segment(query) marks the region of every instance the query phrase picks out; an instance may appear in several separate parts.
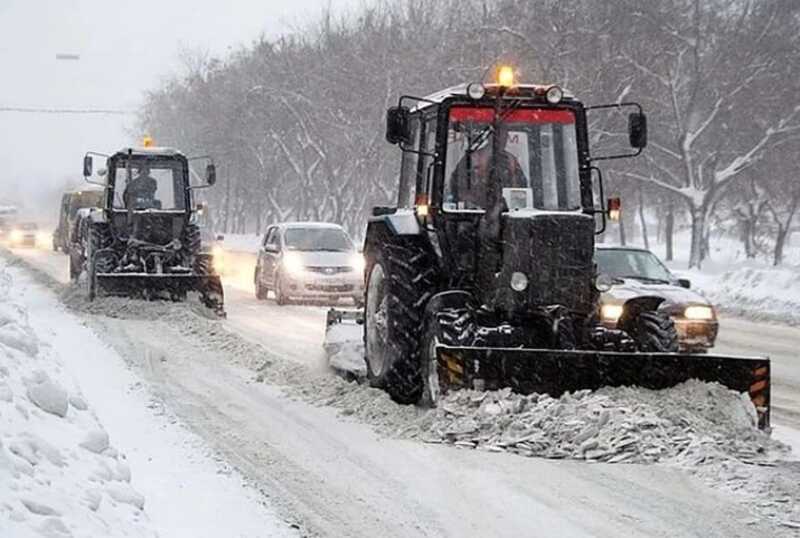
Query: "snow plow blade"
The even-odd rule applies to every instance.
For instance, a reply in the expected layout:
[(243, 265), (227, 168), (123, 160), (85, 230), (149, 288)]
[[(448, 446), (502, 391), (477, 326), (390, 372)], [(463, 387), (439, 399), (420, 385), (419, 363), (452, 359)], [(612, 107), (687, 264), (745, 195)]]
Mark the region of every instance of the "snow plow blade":
[(173, 274), (117, 273), (99, 273), (95, 276), (97, 291), (107, 295), (130, 296), (140, 296), (146, 299), (159, 298), (178, 300), (183, 300), (188, 292), (195, 292), (200, 294), (200, 299), (203, 304), (221, 317), (225, 317), (224, 304), (224, 293), (219, 275)]
[(652, 389), (668, 388), (690, 379), (719, 383), (740, 393), (748, 393), (757, 411), (759, 428), (768, 430), (770, 426), (770, 362), (768, 358), (706, 355), (674, 353), (638, 353), (508, 348), (454, 347), (439, 344), (436, 350), (440, 386), (443, 391), (461, 388), (494, 389), (509, 387), (516, 392), (527, 394), (537, 392), (557, 397), (564, 393), (584, 389), (597, 389), (604, 386), (636, 386)]
[(339, 310), (331, 308), (327, 313), (326, 322), (326, 332), (323, 345), (330, 367), (345, 378), (358, 380), (366, 377), (366, 364), (364, 360), (364, 351), (363, 332), (364, 314), (362, 310)]

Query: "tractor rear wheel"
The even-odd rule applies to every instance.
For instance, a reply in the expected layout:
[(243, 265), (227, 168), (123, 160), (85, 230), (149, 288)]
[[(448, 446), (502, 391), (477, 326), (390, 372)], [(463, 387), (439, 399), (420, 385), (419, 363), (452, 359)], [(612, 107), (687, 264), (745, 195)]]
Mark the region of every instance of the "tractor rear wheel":
[(677, 352), (679, 349), (677, 332), (675, 328), (673, 320), (668, 316), (656, 311), (640, 311), (633, 321), (633, 325), (631, 328), (631, 335), (640, 351), (645, 352)]
[(416, 403), (422, 395), (424, 386), (420, 358), (420, 339), (422, 335), (424, 309), (433, 288), (434, 267), (427, 252), (421, 247), (389, 240), (383, 244), (371, 263), (366, 293), (365, 332), (366, 359), (368, 377), (372, 385), (385, 389), (396, 402), (405, 404)]

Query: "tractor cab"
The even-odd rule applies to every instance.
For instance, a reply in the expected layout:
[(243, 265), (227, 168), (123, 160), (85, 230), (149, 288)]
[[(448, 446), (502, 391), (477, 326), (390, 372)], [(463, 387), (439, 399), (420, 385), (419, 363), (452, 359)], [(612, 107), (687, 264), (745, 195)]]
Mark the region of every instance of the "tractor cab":
[[(398, 144), (403, 151), (398, 207), (413, 211), (420, 226), (435, 235), (450, 272), (450, 284), (475, 290), (481, 303), (510, 317), (524, 317), (538, 308), (558, 304), (588, 316), (595, 307), (596, 295), (593, 259), (594, 235), (605, 227), (606, 205), (595, 203), (595, 188), (602, 199), (602, 178), (592, 162), (588, 147), (586, 106), (558, 86), (517, 84), (511, 68), (500, 67), (495, 83), (459, 85), (425, 98), (402, 97), (398, 106), (388, 110), (386, 140)], [(635, 109), (629, 118), (629, 138), (635, 151), (613, 157), (634, 156), (646, 145), (646, 118), (636, 103), (623, 103), (612, 107)], [(532, 286), (528, 285), (531, 278), (539, 280)]]
[[(204, 304), (223, 315), (220, 275), (215, 273), (211, 254), (203, 249), (197, 214), (202, 212), (203, 206), (193, 207), (193, 191), (214, 185), (216, 181), (216, 168), (210, 157), (197, 157), (207, 162), (205, 181), (192, 182), (191, 159), (174, 149), (154, 147), (150, 138), (146, 137), (142, 148), (124, 148), (110, 156), (91, 152), (84, 156), (83, 171), (86, 180), (104, 187), (103, 202), (100, 207), (83, 210), (76, 223), (79, 247), (71, 252), (70, 275), (76, 282), (85, 272), (89, 298), (93, 299), (99, 291), (115, 294), (161, 297), (182, 300), (189, 291), (199, 291)], [(96, 172), (99, 179), (93, 178), (93, 156), (105, 157), (106, 167)]]

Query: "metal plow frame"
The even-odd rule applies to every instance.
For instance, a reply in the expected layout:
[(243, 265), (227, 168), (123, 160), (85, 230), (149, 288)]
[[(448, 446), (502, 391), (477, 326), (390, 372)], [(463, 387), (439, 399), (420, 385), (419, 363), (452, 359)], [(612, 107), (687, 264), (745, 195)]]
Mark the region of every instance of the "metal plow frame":
[(537, 392), (557, 397), (566, 392), (584, 389), (597, 389), (604, 386), (637, 386), (650, 389), (664, 389), (691, 379), (719, 383), (735, 391), (748, 393), (757, 411), (759, 429), (770, 430), (770, 360), (766, 358), (674, 353), (629, 353), (594, 351), (472, 347), (455, 347), (439, 344), (436, 349), (440, 385), (443, 391), (459, 388), (479, 388), (494, 389), (509, 387), (516, 392), (526, 394)]
[[(200, 293), (206, 306), (215, 310), (218, 315), (225, 317), (225, 313), (223, 305), (223, 290), (219, 275), (199, 275), (191, 273), (156, 274), (144, 273), (97, 273), (95, 276), (97, 289), (105, 294), (114, 295), (129, 296), (140, 293), (146, 296), (151, 293), (168, 292), (183, 294), (190, 292)], [(209, 299), (207, 292), (213, 288), (220, 294), (220, 304), (214, 306)], [(215, 286), (209, 286), (211, 282), (215, 282)]]

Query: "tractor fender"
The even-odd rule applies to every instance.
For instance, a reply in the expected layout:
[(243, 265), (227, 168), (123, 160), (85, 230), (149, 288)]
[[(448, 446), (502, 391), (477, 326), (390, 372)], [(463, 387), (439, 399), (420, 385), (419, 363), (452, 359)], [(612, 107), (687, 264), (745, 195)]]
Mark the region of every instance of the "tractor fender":
[(469, 292), (461, 290), (448, 290), (436, 294), (431, 297), (426, 305), (425, 314), (426, 318), (431, 316), (437, 312), (447, 309), (451, 309), (464, 308), (470, 305), (474, 300), (474, 296)]
[(665, 297), (653, 296), (639, 296), (627, 300), (623, 305), (623, 313), (618, 322), (618, 327), (623, 329), (643, 311), (657, 311), (665, 300)]
[(411, 209), (398, 209), (394, 212), (370, 217), (368, 224), (368, 228), (380, 223), (384, 224), (389, 232), (393, 235), (407, 236), (420, 235), (422, 231), (415, 212)]

